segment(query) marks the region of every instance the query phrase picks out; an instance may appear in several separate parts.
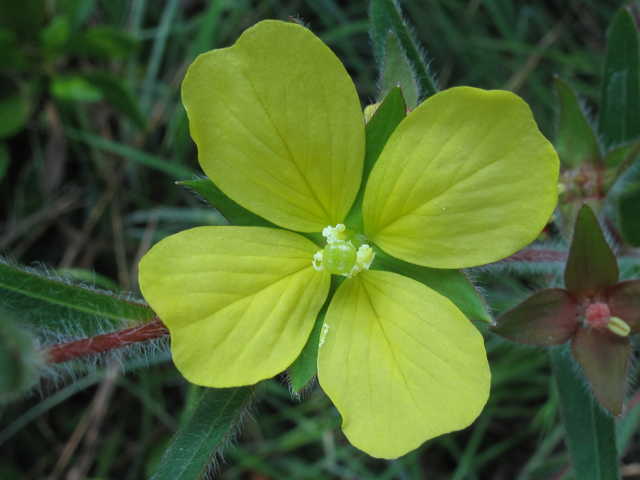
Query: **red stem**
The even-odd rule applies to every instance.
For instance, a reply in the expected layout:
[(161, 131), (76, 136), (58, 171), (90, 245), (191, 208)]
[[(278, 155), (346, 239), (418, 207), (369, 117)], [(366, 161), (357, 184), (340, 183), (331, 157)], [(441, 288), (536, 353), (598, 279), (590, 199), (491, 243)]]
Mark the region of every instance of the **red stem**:
[(144, 341), (159, 338), (168, 335), (169, 331), (159, 318), (155, 316), (154, 320), (148, 323), (119, 331), (61, 344), (53, 346), (46, 354), (49, 362), (54, 364), (97, 354)]

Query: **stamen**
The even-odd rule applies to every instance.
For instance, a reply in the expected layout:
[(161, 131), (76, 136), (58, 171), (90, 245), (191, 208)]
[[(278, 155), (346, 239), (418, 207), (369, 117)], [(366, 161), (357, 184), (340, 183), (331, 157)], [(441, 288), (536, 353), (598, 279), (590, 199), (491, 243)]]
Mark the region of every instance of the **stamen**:
[(625, 322), (621, 319), (617, 317), (611, 317), (608, 326), (609, 330), (615, 334), (623, 337), (627, 337), (630, 332), (630, 326)]

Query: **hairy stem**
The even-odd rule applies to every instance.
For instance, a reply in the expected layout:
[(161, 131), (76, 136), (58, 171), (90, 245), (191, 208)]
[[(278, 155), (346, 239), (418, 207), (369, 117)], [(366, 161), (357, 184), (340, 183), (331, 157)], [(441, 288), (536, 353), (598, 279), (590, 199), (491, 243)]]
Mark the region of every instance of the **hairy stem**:
[(158, 338), (168, 335), (169, 331), (160, 319), (156, 316), (151, 322), (141, 325), (115, 332), (100, 335), (67, 343), (56, 345), (50, 348), (46, 354), (48, 361), (53, 364), (93, 355), (108, 351), (128, 345)]

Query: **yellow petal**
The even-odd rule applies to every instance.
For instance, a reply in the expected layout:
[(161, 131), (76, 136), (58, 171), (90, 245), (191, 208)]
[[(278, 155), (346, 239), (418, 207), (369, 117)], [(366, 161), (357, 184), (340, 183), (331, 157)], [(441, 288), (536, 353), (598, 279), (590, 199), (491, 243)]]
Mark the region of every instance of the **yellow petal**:
[(366, 271), (342, 284), (333, 299), (327, 312), (318, 360), (319, 382), (343, 416), (343, 432), (353, 445), (375, 457), (391, 459), (406, 454), (430, 438), (468, 426), (480, 413), (489, 395), (490, 374), (482, 337), (477, 330), (449, 300), (420, 283), (394, 273), (379, 271)]
[(341, 62), (315, 35), (302, 26), (275, 21), (264, 21), (245, 31), (233, 47), (209, 52), (198, 57), (189, 69), (182, 87), (182, 98), (189, 117), (191, 134), (198, 147), (200, 163), (204, 171), (223, 192), (242, 206), (280, 226), (297, 231), (321, 231), (324, 227), (342, 222), (354, 200), (360, 185), (364, 158), (364, 122), (356, 90)]
[(170, 330), (173, 359), (180, 372), (192, 383), (209, 387), (221, 388), (252, 384), (275, 375), (288, 367), (299, 355), (314, 325), (314, 321), (328, 293), (331, 275), (313, 270), (311, 260), (318, 248), (302, 236), (287, 231), (255, 227), (199, 227), (169, 237), (154, 246), (140, 262), (140, 285), (144, 297)]
[(363, 206), (363, 215), (367, 236), (388, 253), (408, 262), (435, 268), (460, 268), (481, 265), (506, 257), (533, 241), (549, 220), (557, 201), (558, 157), (552, 146), (541, 134), (526, 103), (514, 94), (503, 91), (485, 91), (467, 87), (450, 89), (432, 96), (406, 117), (390, 138), (375, 166), (367, 183)]

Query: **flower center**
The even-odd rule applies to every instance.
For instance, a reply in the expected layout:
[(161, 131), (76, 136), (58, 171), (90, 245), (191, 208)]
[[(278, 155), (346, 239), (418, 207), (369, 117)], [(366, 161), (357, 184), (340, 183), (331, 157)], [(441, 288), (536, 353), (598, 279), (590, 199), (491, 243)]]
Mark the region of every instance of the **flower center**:
[(629, 325), (621, 319), (617, 317), (612, 317), (609, 306), (604, 303), (593, 303), (586, 308), (585, 315), (589, 326), (595, 329), (602, 329), (607, 328), (612, 332), (617, 335), (625, 337), (629, 335), (630, 329)]
[(369, 269), (375, 256), (373, 249), (361, 241), (353, 231), (347, 231), (345, 225), (339, 224), (334, 227), (329, 226), (324, 229), (322, 233), (327, 240), (327, 246), (322, 250), (317, 252), (314, 256), (312, 262), (313, 267), (318, 271), (327, 270), (330, 274), (342, 275), (350, 278), (363, 270)]

